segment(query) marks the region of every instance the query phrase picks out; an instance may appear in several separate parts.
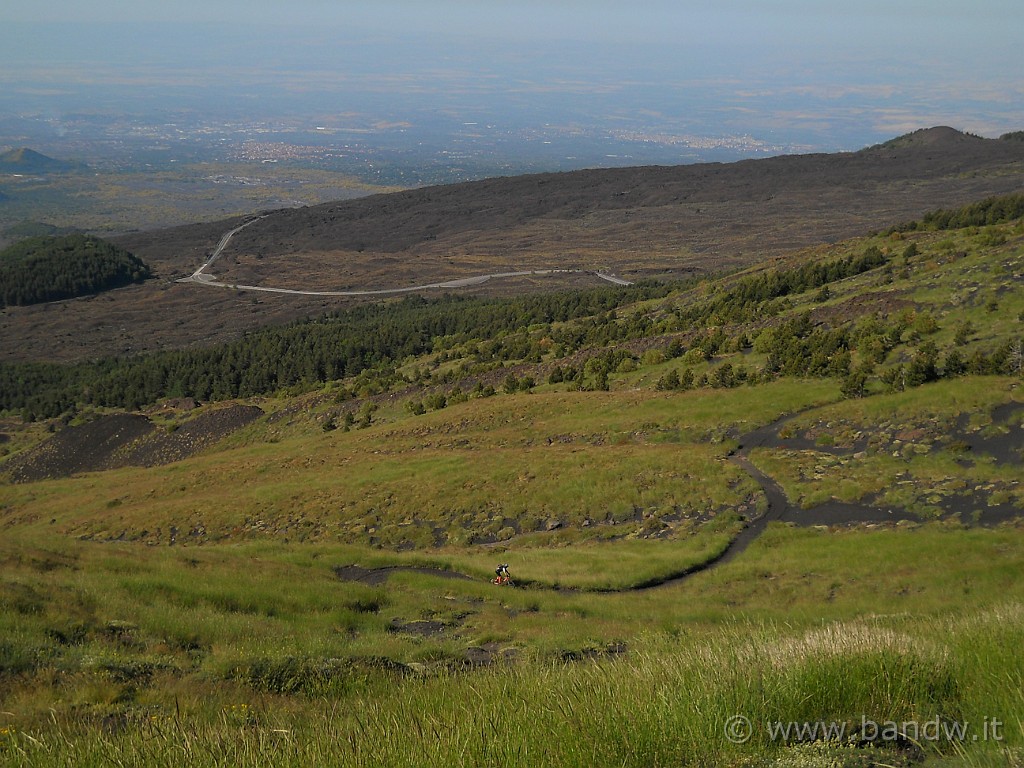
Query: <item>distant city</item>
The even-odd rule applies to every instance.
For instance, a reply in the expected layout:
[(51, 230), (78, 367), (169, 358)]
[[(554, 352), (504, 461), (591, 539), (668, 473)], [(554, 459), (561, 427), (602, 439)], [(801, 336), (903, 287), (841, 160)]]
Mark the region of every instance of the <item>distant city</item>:
[(29, 146), (52, 157), (86, 163), (98, 170), (122, 171), (172, 167), (182, 163), (274, 163), (346, 173), (367, 183), (391, 186), (418, 186), (517, 173), (631, 165), (692, 163), (811, 151), (808, 145), (776, 143), (749, 135), (702, 135), (667, 132), (664, 127), (613, 129), (577, 125), (503, 126), (495, 122), (443, 120), (431, 125), (346, 118), (318, 122), (296, 119), (235, 120), (200, 117), (190, 113), (138, 116), (71, 113), (59, 116), (29, 115), (0, 117), (0, 150)]
[[(921, 128), (943, 125), (989, 137), (1024, 128), (1017, 8), (958, 8), (954, 14), (903, 13), (888, 3), (874, 3), (876, 14), (840, 8), (809, 15), (804, 4), (686, 3), (577, 3), (353, 2), (339, 3), (260, 4), (196, 3), (191, 15), (158, 4), (136, 14), (67, 5), (59, 20), (29, 4), (0, 30), (0, 152), (27, 147), (77, 167), (76, 180), (33, 182), (0, 178), (0, 227), (26, 219), (86, 228), (152, 226), (318, 202), (386, 190), (459, 182), (489, 177), (588, 168), (725, 162), (772, 155), (857, 150)], [(90, 183), (82, 168), (101, 177)]]

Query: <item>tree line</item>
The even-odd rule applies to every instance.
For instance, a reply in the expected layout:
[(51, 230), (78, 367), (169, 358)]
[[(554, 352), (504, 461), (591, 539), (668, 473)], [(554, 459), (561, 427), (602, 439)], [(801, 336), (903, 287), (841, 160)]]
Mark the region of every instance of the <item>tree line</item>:
[(417, 296), (383, 304), (368, 304), (336, 312), (319, 319), (253, 331), (233, 342), (209, 348), (167, 351), (74, 364), (0, 363), (0, 410), (19, 411), (28, 418), (52, 418), (75, 408), (77, 404), (135, 409), (163, 398), (190, 396), (202, 400), (220, 400), (270, 394), (290, 387), (311, 388), (322, 382), (352, 377), (371, 370), (387, 371), (407, 358), (433, 352), (438, 345), (467, 343), (471, 340), (495, 341), (502, 358), (514, 353), (515, 345), (503, 350), (503, 341), (534, 324), (549, 324), (605, 314), (624, 304), (665, 296), (680, 284), (643, 283), (623, 288), (605, 288), (504, 299), (489, 299), (451, 296), (430, 300)]
[(985, 226), (1013, 221), (1024, 216), (1024, 193), (995, 196), (958, 208), (933, 210), (925, 214), (920, 221), (907, 222), (896, 226), (887, 231), (887, 234), (925, 230), (940, 231)]

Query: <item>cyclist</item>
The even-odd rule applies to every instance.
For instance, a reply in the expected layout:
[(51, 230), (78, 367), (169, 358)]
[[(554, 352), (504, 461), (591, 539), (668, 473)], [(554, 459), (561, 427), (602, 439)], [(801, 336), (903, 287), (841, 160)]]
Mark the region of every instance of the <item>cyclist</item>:
[(508, 568), (508, 564), (500, 564), (496, 569), (496, 578), (494, 579), (494, 583), (503, 585), (509, 583), (510, 579), (510, 574)]

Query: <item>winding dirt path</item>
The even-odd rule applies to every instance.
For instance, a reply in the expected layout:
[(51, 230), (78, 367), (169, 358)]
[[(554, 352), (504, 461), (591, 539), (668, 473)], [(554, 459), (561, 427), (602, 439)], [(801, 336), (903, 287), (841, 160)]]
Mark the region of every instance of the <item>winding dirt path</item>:
[[(567, 587), (551, 587), (525, 579), (519, 579), (519, 585), (535, 589), (544, 589), (562, 592), (597, 592), (610, 594), (642, 591), (676, 584), (695, 575), (723, 565), (735, 559), (763, 533), (769, 523), (786, 519), (791, 509), (787, 498), (779, 485), (753, 465), (746, 454), (749, 448), (763, 444), (765, 437), (795, 415), (791, 414), (750, 434), (750, 446), (742, 441), (739, 449), (729, 457), (730, 461), (742, 469), (757, 482), (765, 496), (767, 507), (764, 513), (748, 522), (723, 551), (716, 556), (670, 576), (616, 589), (587, 589)], [(418, 566), (388, 566), (377, 568), (366, 568), (355, 565), (335, 567), (335, 572), (339, 579), (377, 585), (383, 583), (394, 572), (411, 572), (453, 579), (473, 580), (470, 576), (452, 571)], [(876, 519), (885, 514), (864, 506), (865, 519)]]
[[(551, 587), (528, 580), (519, 580), (520, 586), (564, 592), (580, 592), (587, 591), (605, 593), (637, 592), (670, 585), (729, 562), (738, 556), (763, 533), (769, 523), (784, 519), (789, 508), (788, 499), (775, 481), (756, 468), (743, 453), (737, 452), (728, 458), (750, 475), (760, 486), (766, 498), (767, 506), (765, 513), (750, 521), (719, 555), (670, 576), (616, 589), (595, 589), (591, 590), (568, 587)], [(448, 570), (418, 566), (387, 566), (375, 568), (368, 568), (356, 565), (335, 567), (335, 574), (340, 580), (376, 585), (384, 583), (393, 572), (409, 572), (442, 577), (448, 579), (475, 580), (468, 575)]]
[(726, 550), (715, 562), (715, 566), (721, 565), (734, 559), (762, 534), (769, 523), (782, 520), (789, 508), (788, 500), (781, 488), (774, 480), (755, 467), (744, 454), (736, 453), (729, 459), (750, 475), (760, 486), (767, 500), (767, 508), (764, 514), (750, 521), (734, 539)]
[[(739, 438), (740, 447), (727, 459), (755, 480), (765, 496), (766, 508), (763, 514), (750, 520), (721, 553), (714, 557), (670, 576), (618, 589), (596, 590), (551, 587), (524, 579), (518, 580), (521, 586), (567, 592), (589, 591), (615, 593), (640, 591), (676, 584), (697, 574), (728, 563), (735, 559), (761, 535), (770, 523), (780, 521), (803, 525), (826, 524), (889, 523), (904, 519), (917, 520), (915, 516), (903, 510), (894, 511), (866, 505), (831, 502), (806, 511), (792, 505), (777, 482), (757, 468), (748, 458), (750, 449), (777, 444), (779, 429), (802, 413), (786, 415)], [(451, 578), (472, 580), (468, 575), (446, 570), (407, 566), (390, 566), (385, 568), (369, 569), (356, 566), (346, 566), (334, 569), (339, 578), (380, 584), (394, 571), (409, 571)], [(974, 438), (976, 452), (1015, 462), (1024, 450), (1024, 432), (1019, 429), (1008, 435), (993, 439)], [(993, 420), (1008, 423), (1012, 415), (1023, 406), (1018, 403), (1009, 403), (993, 411)], [(1003, 517), (996, 515), (991, 522), (998, 522)]]

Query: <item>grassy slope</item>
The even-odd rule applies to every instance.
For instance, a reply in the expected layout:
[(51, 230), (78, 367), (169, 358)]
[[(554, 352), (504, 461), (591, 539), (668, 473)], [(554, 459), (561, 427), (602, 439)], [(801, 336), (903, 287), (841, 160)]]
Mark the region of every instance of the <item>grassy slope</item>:
[(191, 531), (203, 529), (200, 541), (261, 532), (301, 539), (336, 538), (389, 545), (433, 543), (433, 527), (439, 527), (458, 544), (460, 535), (497, 536), (511, 521), (523, 532), (543, 531), (553, 518), (564, 524), (633, 522), (635, 516), (709, 515), (756, 501), (757, 488), (741, 471), (723, 461), (729, 446), (723, 443), (675, 442), (680, 434), (702, 435), (711, 430), (767, 423), (781, 414), (835, 398), (834, 384), (782, 381), (761, 389), (673, 394), (648, 391), (576, 393), (553, 392), (472, 401), (423, 416), (352, 432), (310, 430), (268, 442), (258, 426), (249, 431), (245, 445), (164, 467), (120, 470), (70, 479), (7, 487), (5, 494), (13, 508), (32, 509), (42, 522), (54, 519), (63, 533), (100, 539), (120, 537), (166, 544), (175, 525), (183, 542)]
[[(255, 544), (183, 549), (45, 542), (5, 539), (4, 628), (6, 758), (35, 765), (71, 759), (76, 765), (103, 764), (115, 755), (188, 765), (230, 764), (417, 765), (480, 765), (490, 749), (497, 763), (650, 765), (750, 754), (779, 755), (763, 728), (774, 719), (846, 721), (932, 719), (980, 723), (986, 715), (1007, 721), (1006, 744), (981, 744), (971, 751), (977, 760), (996, 748), (1021, 746), (1019, 685), (1024, 674), (1017, 648), (1022, 637), (1020, 570), (1024, 556), (1018, 531), (919, 530), (835, 533), (778, 527), (753, 545), (742, 559), (690, 582), (641, 594), (593, 595), (524, 590), (500, 592), (484, 582), (458, 582), (415, 574), (395, 575), (383, 588), (337, 582), (329, 566), (357, 554), (339, 545)], [(528, 648), (518, 664), (458, 673), (459, 650), (468, 643)], [(741, 750), (723, 739), (723, 723), (737, 712), (759, 724), (753, 743)], [(556, 660), (567, 650), (586, 653), (625, 640), (630, 650), (623, 659), (566, 665)], [(394, 621), (432, 620), (452, 627), (431, 638), (387, 631)], [(929, 746), (954, 755), (957, 747), (945, 742)], [(406, 659), (412, 666), (395, 668), (388, 659)]]
[[(994, 716), (1005, 722), (1005, 741), (925, 744), (927, 754), (972, 764), (1019, 764), (1024, 748), (1021, 658), (1024, 548), (1017, 528), (969, 529), (944, 521), (909, 529), (821, 530), (773, 525), (739, 559), (676, 584), (618, 595), (543, 587), (625, 587), (714, 556), (737, 527), (736, 510), (764, 508), (755, 483), (726, 459), (736, 436), (795, 412), (793, 431), (886, 434), (882, 449), (837, 459), (823, 451), (756, 450), (753, 460), (805, 507), (830, 498), (857, 501), (900, 481), (909, 504), (942, 483), (1002, 483), (1010, 499), (1020, 499), (1021, 465), (960, 464), (951, 450), (892, 452), (895, 435), (966, 419), (982, 426), (994, 405), (1021, 400), (1018, 379), (970, 376), (897, 393), (841, 401), (837, 381), (787, 379), (752, 387), (661, 394), (653, 383), (677, 362), (652, 362), (611, 378), (612, 392), (568, 392), (564, 386), (540, 386), (535, 393), (475, 400), (414, 418), (397, 402), (376, 413), (377, 424), (365, 430), (324, 432), (317, 426), (326, 406), (265, 403), (273, 414), (217, 451), (167, 467), (124, 470), (0, 489), (0, 683), (0, 763), (101, 765), (117, 759), (144, 764), (320, 765), (663, 765), (758, 762), (827, 766), (836, 756), (806, 744), (785, 748), (765, 732), (769, 720), (944, 720), (977, 724)], [(924, 252), (887, 279), (873, 272), (832, 287), (830, 298), (795, 297), (793, 311), (848, 313), (855, 302), (937, 318), (925, 335), (941, 341), (966, 319), (976, 328), (964, 349), (987, 348), (1020, 332), (1021, 233), (1008, 226), (1009, 242), (992, 247), (984, 232), (912, 236)], [(471, 575), (472, 581), (404, 571), (375, 586), (336, 579), (335, 566), (430, 565)], [(498, 559), (539, 588), (499, 590), (485, 580)], [(519, 662), (463, 672), (468, 646), (497, 658), (516, 648)], [(751, 718), (755, 733), (744, 747), (725, 740), (724, 725), (734, 713)], [(693, 365), (698, 374), (728, 360), (756, 365), (756, 351)], [(873, 752), (848, 751), (846, 764), (869, 765)], [(889, 366), (915, 347), (908, 339), (890, 353)], [(889, 750), (877, 762), (896, 765), (909, 757)]]

